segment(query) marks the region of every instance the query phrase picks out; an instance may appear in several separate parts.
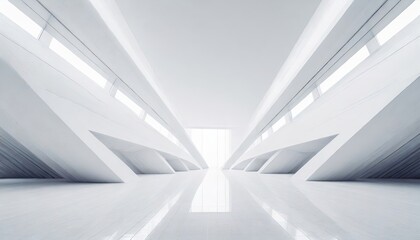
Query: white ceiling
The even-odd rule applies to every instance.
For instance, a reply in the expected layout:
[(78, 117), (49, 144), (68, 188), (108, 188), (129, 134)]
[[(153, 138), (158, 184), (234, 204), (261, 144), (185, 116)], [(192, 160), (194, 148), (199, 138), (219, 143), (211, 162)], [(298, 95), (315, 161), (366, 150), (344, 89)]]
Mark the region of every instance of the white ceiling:
[(287, 1), (275, 0), (185, 0), (181, 1), (165, 0), (118, 0), (120, 9), (157, 77), (156, 83), (174, 113), (185, 127), (239, 127), (247, 125), (251, 117), (304, 28), (321, 0), (291, 0)]

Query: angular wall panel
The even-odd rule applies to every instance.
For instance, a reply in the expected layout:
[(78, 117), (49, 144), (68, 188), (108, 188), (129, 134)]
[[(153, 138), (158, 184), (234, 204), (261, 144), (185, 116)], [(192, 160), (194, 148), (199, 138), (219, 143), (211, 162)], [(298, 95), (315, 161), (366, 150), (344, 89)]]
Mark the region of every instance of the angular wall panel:
[[(92, 135), (88, 140), (92, 141), (92, 145), (88, 146), (56, 115), (11, 66), (3, 62), (0, 62), (0, 103), (0, 126), (12, 136), (17, 141), (33, 153), (47, 165), (65, 179), (73, 181), (102, 182), (120, 182), (129, 181), (131, 170), (122, 168), (116, 168), (112, 169), (106, 164), (119, 158), (106, 152), (105, 148), (96, 153), (101, 153), (104, 158), (101, 158), (92, 151), (92, 148), (101, 148), (98, 141)], [(0, 52), (0, 57), (3, 57)]]
[(189, 170), (187, 166), (185, 165), (184, 161), (176, 157), (169, 154), (166, 154), (161, 152), (161, 154), (173, 169), (177, 172), (187, 171)]
[(416, 179), (420, 178), (420, 134), (419, 134), (400, 147), (392, 153), (385, 158), (367, 167), (365, 172), (361, 174), (360, 178), (401, 178)]
[(124, 152), (123, 155), (135, 166), (140, 170), (142, 174), (171, 174), (176, 172), (171, 166), (162, 156), (158, 151), (150, 149), (143, 149), (133, 152)]
[(21, 144), (15, 139), (2, 129), (0, 127), (0, 178), (60, 178), (62, 177)]
[(259, 173), (295, 173), (318, 152), (336, 136), (332, 136), (328, 137), (310, 141), (300, 144), (281, 149), (271, 156), (269, 160), (260, 168)]
[(269, 154), (264, 154), (255, 158), (249, 162), (249, 163), (244, 169), (244, 171), (251, 172), (255, 172), (257, 171), (269, 160), (273, 153), (267, 153)]
[(138, 144), (123, 140), (96, 132), (92, 132), (93, 135), (97, 137), (97, 138), (117, 155), (126, 164), (137, 174), (157, 174), (174, 173), (175, 171), (171, 166), (165, 159), (159, 151), (152, 149), (146, 147)]
[(314, 155), (310, 153), (303, 153), (289, 150), (280, 150), (275, 154), (259, 169), (259, 173), (271, 174), (274, 173), (294, 173), (310, 159)]
[(195, 164), (190, 162), (191, 161), (187, 161), (183, 159), (180, 159), (184, 161), (183, 162), (187, 167), (189, 170), (200, 170), (201, 168), (196, 165)]
[(266, 162), (269, 159), (265, 158), (256, 158), (248, 164), (247, 167), (245, 167), (244, 171), (249, 172), (255, 172), (259, 170)]
[(91, 131), (99, 132), (137, 143), (160, 151), (164, 151), (190, 161), (195, 161), (189, 154), (160, 134), (110, 95), (109, 82), (104, 89), (95, 84), (89, 77), (83, 74), (65, 60), (49, 49), (46, 43), (33, 38), (23, 31), (17, 31), (16, 26), (6, 22), (4, 18), (0, 18), (0, 57), (1, 61), (0, 102), (0, 126), (21, 144), (30, 151), (61, 176), (70, 181), (97, 182), (126, 182), (137, 179), (134, 171), (91, 133)]
[[(416, 163), (416, 150), (412, 149), (414, 160), (409, 157), (411, 151), (407, 151), (407, 157), (397, 158), (399, 149), (404, 153), (404, 145), (410, 146), (409, 142), (417, 136), (420, 132), (420, 115), (418, 111), (420, 108), (420, 78), (418, 78), (403, 91), (383, 109), (370, 121), (356, 133), (347, 138), (337, 138), (332, 141), (333, 145), (330, 145), (325, 148), (326, 152), (321, 151), (319, 155), (315, 156), (312, 160), (319, 161), (321, 157), (324, 158), (323, 164), (317, 168), (312, 169), (312, 173), (308, 175), (307, 169), (301, 173), (306, 175), (309, 180), (354, 180), (362, 177), (365, 171), (375, 166), (379, 167), (378, 172), (387, 171), (383, 166), (377, 164), (387, 158), (391, 165), (399, 165), (402, 160), (401, 165), (402, 169), (408, 170), (404, 162), (411, 163)], [(396, 173), (396, 176), (404, 176)], [(412, 144), (416, 144), (415, 140)]]
[(233, 170), (244, 170), (253, 159), (254, 161), (254, 158), (249, 158), (251, 159), (244, 160), (238, 163), (231, 168)]

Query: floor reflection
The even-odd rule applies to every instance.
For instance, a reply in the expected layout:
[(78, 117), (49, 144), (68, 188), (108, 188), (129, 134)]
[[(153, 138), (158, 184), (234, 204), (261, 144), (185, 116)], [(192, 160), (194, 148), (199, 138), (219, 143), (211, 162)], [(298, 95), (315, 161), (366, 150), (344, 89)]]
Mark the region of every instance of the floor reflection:
[(290, 176), (286, 175), (271, 175), (249, 174), (245, 177), (240, 177), (244, 186), (252, 198), (271, 219), (283, 229), (287, 232), (291, 239), (299, 240), (320, 239), (337, 240), (354, 239), (351, 235), (334, 222), (331, 218), (327, 216), (308, 199), (290, 180)]
[(360, 182), (295, 182), (291, 180), (291, 176), (275, 174), (240, 174), (227, 174), (232, 183), (238, 180), (247, 191), (251, 197), (269, 217), (290, 235), (291, 239), (321, 239), (340, 240), (365, 239), (369, 240), (378, 239), (420, 239), (420, 231), (418, 230), (420, 205), (418, 201), (420, 194), (420, 189), (417, 184), (404, 181), (397, 182), (381, 180)]
[(406, 181), (396, 182), (377, 181), (359, 182), (294, 182), (289, 175), (248, 173), (236, 171), (226, 171), (222, 172), (209, 170), (167, 175), (140, 176), (137, 182), (129, 184), (72, 184), (59, 182), (37, 181), (31, 184), (24, 182), (0, 185), (0, 239), (91, 239), (106, 240), (127, 239), (168, 240), (183, 239), (230, 240), (234, 239), (247, 240), (307, 239), (344, 240), (371, 240), (420, 239), (419, 225), (420, 221), (420, 189), (417, 182), (410, 183)]
[(166, 216), (172, 208), (178, 201), (181, 195), (181, 193), (179, 193), (167, 202), (145, 225), (135, 234), (132, 234), (126, 235), (121, 239), (140, 240), (144, 240), (148, 238), (148, 237), (154, 230), (162, 221)]
[(216, 169), (209, 169), (206, 174), (202, 183), (199, 187), (195, 194), (191, 205), (190, 212), (196, 213), (211, 212), (231, 212), (230, 190), (230, 186), (228, 180), (220, 170)]
[(250, 193), (250, 194), (253, 198), (273, 220), (277, 223), (296, 240), (308, 240), (312, 239), (307, 236), (307, 234), (302, 229), (298, 228), (291, 224), (288, 220), (288, 216), (280, 213), (268, 205), (267, 203), (256, 196), (254, 194)]

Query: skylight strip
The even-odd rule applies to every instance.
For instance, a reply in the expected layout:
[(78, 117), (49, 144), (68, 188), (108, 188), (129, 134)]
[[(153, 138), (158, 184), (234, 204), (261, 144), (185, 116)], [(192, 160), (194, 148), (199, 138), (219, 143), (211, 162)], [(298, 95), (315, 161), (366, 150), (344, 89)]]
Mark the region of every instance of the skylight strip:
[(313, 54), (325, 39), (353, 2), (353, 0), (343, 0), (339, 1), (335, 0), (331, 0), (327, 1), (322, 1), (313, 15), (284, 63), (275, 79), (263, 99), (254, 117), (250, 123), (250, 129), (256, 128), (256, 126), (277, 100), (286, 90), (289, 85), (295, 78)]
[(314, 98), (312, 94), (313, 93), (310, 93), (294, 107), (291, 111), (292, 117), (295, 118), (297, 116), (304, 110), (312, 103), (314, 102)]
[(272, 125), (273, 132), (275, 132), (279, 130), (280, 128), (286, 124), (286, 120), (285, 117), (281, 117), (283, 118), (280, 118), (277, 122)]
[(144, 110), (139, 106), (132, 100), (126, 95), (119, 90), (118, 89), (115, 95), (115, 98), (122, 103), (131, 110), (138, 116), (140, 117), (141, 116), (144, 114)]
[(35, 38), (38, 39), (43, 29), (42, 27), (41, 27), (34, 21), (26, 15), (15, 6), (7, 0), (0, 0), (0, 13), (2, 14), (12, 21)]
[(259, 144), (260, 142), (261, 144), (262, 138), (261, 136), (260, 136), (255, 140), (254, 144), (255, 146)]
[(169, 140), (173, 142), (174, 144), (179, 146), (180, 142), (179, 141), (172, 133), (168, 132), (168, 136), (167, 136)]
[(145, 122), (147, 123), (157, 131), (164, 136), (167, 137), (169, 132), (166, 128), (162, 126), (159, 122), (149, 115), (147, 114), (145, 118)]
[(106, 86), (107, 80), (100, 74), (91, 67), (60, 42), (57, 39), (53, 38), (49, 44), (49, 48), (56, 53), (65, 60), (72, 65), (78, 70), (82, 73), (88, 77), (94, 82), (103, 88)]
[(268, 135), (270, 135), (268, 130), (264, 132), (261, 136), (262, 140), (264, 140), (270, 136)]
[(327, 91), (343, 78), (346, 75), (357, 66), (364, 60), (369, 56), (369, 52), (367, 46), (364, 46), (356, 53), (341, 66), (332, 74), (324, 81), (321, 83), (319, 87), (320, 87), (321, 93), (325, 93)]
[(414, 20), (420, 15), (420, 0), (416, 0), (401, 13), (390, 23), (381, 31), (376, 35), (379, 44), (382, 45), (385, 43)]

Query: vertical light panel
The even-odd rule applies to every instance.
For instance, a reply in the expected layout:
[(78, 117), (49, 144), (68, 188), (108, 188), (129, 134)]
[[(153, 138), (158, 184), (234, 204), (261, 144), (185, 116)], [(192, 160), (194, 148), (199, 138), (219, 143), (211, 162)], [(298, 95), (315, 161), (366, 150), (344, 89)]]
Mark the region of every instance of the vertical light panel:
[(206, 161), (209, 167), (209, 169), (202, 183), (199, 187), (193, 199), (190, 211), (198, 213), (205, 212), (209, 213), (212, 212), (230, 212), (230, 189), (229, 182), (220, 170), (229, 156), (230, 156), (231, 134), (229, 129), (189, 129), (188, 131), (193, 142)]
[(210, 169), (211, 168), (218, 169), (222, 168), (224, 163), (230, 155), (231, 134), (229, 129), (188, 129), (192, 141), (195, 145), (198, 150), (206, 161)]
[(202, 151), (202, 155), (207, 161), (209, 168), (213, 168), (213, 169), (217, 168), (217, 163), (219, 162), (218, 155), (218, 133), (217, 129), (203, 129), (202, 132), (203, 136), (202, 137), (202, 144), (203, 146)]

